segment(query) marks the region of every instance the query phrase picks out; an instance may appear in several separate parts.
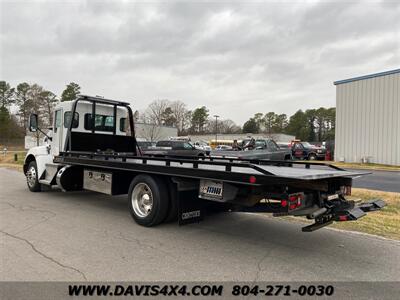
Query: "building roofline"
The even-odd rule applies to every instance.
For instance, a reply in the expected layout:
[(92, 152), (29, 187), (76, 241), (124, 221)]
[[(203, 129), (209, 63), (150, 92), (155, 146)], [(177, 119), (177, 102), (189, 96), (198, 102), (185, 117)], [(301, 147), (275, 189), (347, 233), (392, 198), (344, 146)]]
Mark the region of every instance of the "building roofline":
[(332, 84), (337, 85), (347, 83), (355, 81), (363, 80), (377, 77), (389, 75), (393, 74), (400, 73), (400, 69), (393, 69), (395, 70), (391, 70), (377, 73), (361, 76), (347, 79), (336, 81)]

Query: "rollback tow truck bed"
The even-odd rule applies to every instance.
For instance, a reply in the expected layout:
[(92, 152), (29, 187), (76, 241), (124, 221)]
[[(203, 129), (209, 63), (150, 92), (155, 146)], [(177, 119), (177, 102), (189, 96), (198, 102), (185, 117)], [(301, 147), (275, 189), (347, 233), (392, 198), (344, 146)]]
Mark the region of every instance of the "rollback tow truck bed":
[[(316, 163), (261, 160), (223, 159), (205, 158), (200, 160), (196, 157), (186, 159), (139, 156), (128, 153), (74, 152), (66, 152), (55, 158), (56, 163), (87, 169), (99, 170), (112, 173), (116, 172), (130, 178), (136, 174), (149, 174), (169, 179), (174, 183), (176, 191), (172, 194), (177, 195), (178, 218), (180, 224), (193, 223), (203, 219), (204, 206), (201, 200), (229, 207), (228, 211), (257, 212), (271, 213), (275, 216), (283, 216), (287, 215), (302, 216), (315, 220), (314, 224), (304, 227), (303, 231), (310, 232), (330, 224), (334, 221), (353, 221), (365, 216), (366, 212), (378, 210), (385, 206), (384, 201), (378, 199), (364, 203), (358, 203), (347, 200), (346, 196), (350, 194), (352, 177), (369, 174), (364, 172), (350, 172), (328, 164)], [(189, 189), (193, 192), (188, 194)]]

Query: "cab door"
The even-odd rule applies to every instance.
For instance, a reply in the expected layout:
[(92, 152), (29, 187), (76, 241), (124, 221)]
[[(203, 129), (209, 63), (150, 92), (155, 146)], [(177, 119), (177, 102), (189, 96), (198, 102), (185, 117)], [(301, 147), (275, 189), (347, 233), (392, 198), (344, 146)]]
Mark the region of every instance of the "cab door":
[(53, 129), (53, 133), (51, 147), (51, 153), (55, 156), (59, 154), (61, 148), (62, 151), (62, 146), (63, 128), (62, 123), (63, 125), (63, 110), (61, 109), (56, 109), (54, 113), (54, 119), (53, 124), (54, 122)]
[(267, 143), (267, 148), (270, 153), (270, 159), (273, 160), (283, 160), (281, 153), (279, 150), (278, 146), (276, 145), (274, 141), (270, 140), (268, 140)]

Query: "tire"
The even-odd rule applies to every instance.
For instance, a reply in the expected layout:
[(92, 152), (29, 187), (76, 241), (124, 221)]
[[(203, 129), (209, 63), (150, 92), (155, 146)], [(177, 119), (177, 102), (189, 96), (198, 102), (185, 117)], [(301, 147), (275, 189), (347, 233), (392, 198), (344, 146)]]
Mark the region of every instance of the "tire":
[(314, 154), (310, 154), (308, 158), (308, 160), (316, 160), (317, 158), (318, 157)]
[(129, 210), (132, 217), (137, 224), (148, 227), (156, 226), (165, 220), (168, 211), (169, 203), (169, 195), (167, 187), (163, 180), (159, 178), (146, 175), (138, 175), (133, 180), (130, 186), (128, 196)]
[(28, 187), (31, 192), (40, 192), (41, 190), (41, 184), (39, 183), (37, 166), (36, 161), (31, 161), (28, 166), (26, 174), (27, 183)]

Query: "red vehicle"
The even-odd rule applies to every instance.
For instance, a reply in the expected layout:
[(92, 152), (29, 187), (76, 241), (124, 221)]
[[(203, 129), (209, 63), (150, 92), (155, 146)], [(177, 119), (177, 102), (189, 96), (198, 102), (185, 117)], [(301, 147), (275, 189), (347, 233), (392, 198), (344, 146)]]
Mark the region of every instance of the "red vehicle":
[(291, 150), (292, 148), (292, 154), (293, 158), (297, 159), (312, 160), (325, 160), (326, 150), (324, 147), (321, 147), (313, 145), (307, 142), (303, 142), (298, 140), (293, 140), (292, 143)]

